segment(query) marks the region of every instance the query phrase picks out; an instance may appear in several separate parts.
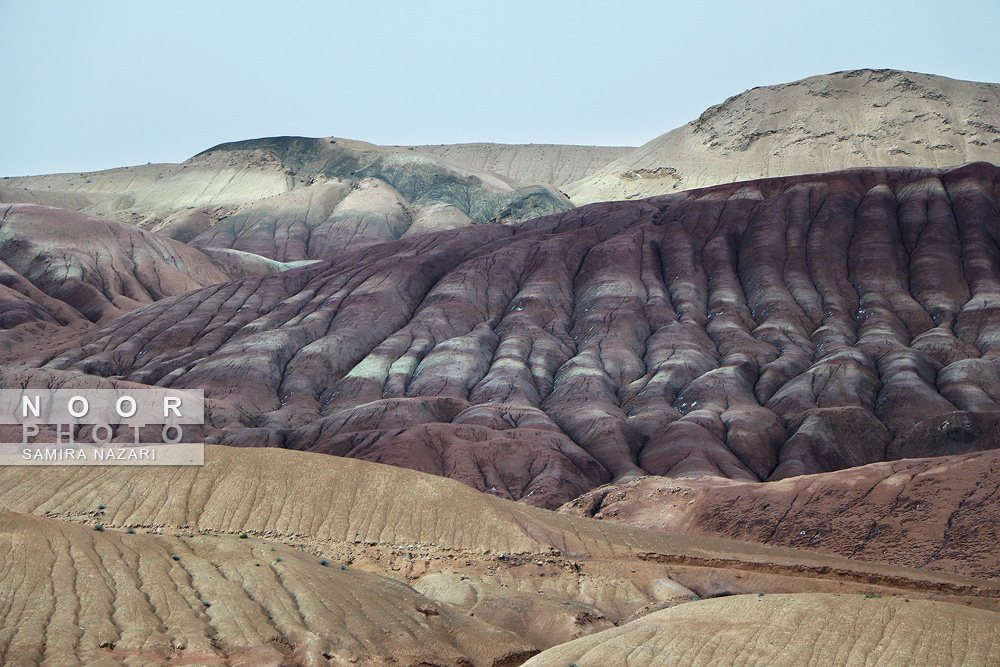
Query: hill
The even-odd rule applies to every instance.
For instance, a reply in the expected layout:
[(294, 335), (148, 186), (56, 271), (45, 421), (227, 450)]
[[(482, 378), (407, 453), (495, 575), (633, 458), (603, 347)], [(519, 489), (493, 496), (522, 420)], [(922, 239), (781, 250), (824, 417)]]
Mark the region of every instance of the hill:
[(11, 666), (76, 663), (114, 665), (139, 664), (257, 665), (387, 663), (411, 666), (427, 664), (488, 666), (518, 663), (535, 651), (521, 639), (446, 605), (439, 605), (394, 580), (336, 565), (282, 545), (238, 536), (129, 534), (95, 529), (45, 518), (0, 511), (0, 584), (6, 592), (0, 611), (0, 661)]
[(493, 221), (507, 224), (571, 208), (569, 200), (553, 188), (588, 174), (624, 153), (625, 148), (547, 145), (468, 144), (413, 147), (387, 147), (339, 138), (274, 137), (222, 144), (201, 153), (183, 163), (127, 167), (98, 172), (7, 178), (0, 181), (0, 201), (57, 207), (128, 223), (170, 238), (200, 246), (247, 251), (280, 261), (314, 260), (333, 250), (391, 240), (407, 235)]
[(753, 88), (706, 110), (698, 119), (648, 142), (592, 174), (564, 187), (577, 205), (607, 200), (632, 199), (738, 181), (832, 171), (855, 167), (948, 167), (976, 161), (1000, 162), (1000, 85), (962, 81), (938, 76), (899, 71), (865, 69), (817, 76), (786, 84)]
[[(908, 667), (917, 664), (926, 667), (952, 667), (995, 664), (999, 659), (1000, 626), (994, 613), (960, 609), (939, 603), (883, 599), (871, 596), (801, 595), (762, 596), (738, 596), (694, 603), (655, 613), (623, 626), (550, 649), (526, 662), (525, 667), (562, 667), (568, 664), (590, 667), (628, 663), (637, 667), (692, 667), (696, 665), (767, 665), (775, 667), (797, 667), (808, 663), (856, 667), (871, 665)], [(956, 646), (955, 637), (966, 638)]]
[(648, 476), (623, 484), (602, 486), (564, 505), (559, 511), (680, 534), (712, 536), (832, 553), (854, 559), (902, 565), (1000, 579), (1000, 561), (997, 556), (1000, 473), (1000, 452), (992, 450), (959, 456), (893, 461), (828, 473), (793, 477), (766, 484), (736, 482), (709, 477), (676, 479)]
[(215, 285), (157, 301), (65, 343), (35, 336), (22, 349), (11, 343), (0, 355), (40, 369), (182, 388), (202, 388), (220, 407), (206, 429), (207, 441), (235, 445), (286, 447), (390, 463), (459, 479), (480, 490), (552, 508), (604, 483), (649, 474), (678, 477), (704, 473), (744, 481), (776, 480), (896, 459), (951, 455), (997, 448), (998, 381), (992, 367), (998, 275), (991, 259), (997, 236), (998, 167), (980, 164), (951, 170), (859, 170), (723, 186), (641, 202), (600, 204), (514, 226), (478, 225), (357, 249), (302, 268)]
[(549, 144), (518, 144), (471, 143), (463, 144), (427, 145), (413, 147), (418, 151), (435, 155), (481, 170), (499, 174), (520, 183), (546, 183), (562, 187), (588, 176), (632, 151), (635, 147), (584, 146)]

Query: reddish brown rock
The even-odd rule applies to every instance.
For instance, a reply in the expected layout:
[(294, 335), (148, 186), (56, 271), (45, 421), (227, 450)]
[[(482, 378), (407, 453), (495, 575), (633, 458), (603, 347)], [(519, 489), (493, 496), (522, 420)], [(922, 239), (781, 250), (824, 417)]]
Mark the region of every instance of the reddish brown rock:
[(771, 545), (813, 550), (862, 560), (925, 568), (978, 577), (1000, 578), (1000, 527), (1000, 450), (960, 456), (887, 462), (829, 473), (796, 477), (766, 484), (740, 483), (717, 478), (677, 479), (647, 477), (623, 484), (600, 487), (560, 508), (566, 513), (689, 535), (724, 537)]
[(226, 257), (223, 263), (190, 246), (150, 234), (121, 223), (45, 206), (14, 204), (0, 206), (0, 328), (8, 329), (26, 322), (69, 323), (79, 321), (106, 322), (148, 303), (254, 273), (269, 273), (286, 267), (275, 262), (247, 255)]
[(215, 424), (214, 442), (324, 451), (446, 474), (499, 495), (553, 507), (596, 485), (646, 475), (712, 475), (753, 482), (828, 471), (894, 458), (974, 452), (997, 446), (991, 425), (1000, 408), (995, 360), (1000, 349), (999, 168), (980, 163), (947, 170), (867, 169), (733, 184), (640, 201), (599, 204), (517, 225), (477, 225), (356, 248), (328, 248), (321, 263), (281, 273), (219, 284), (158, 302), (108, 323), (78, 344), (60, 345), (36, 361), (50, 368), (176, 387), (198, 387), (242, 413), (242, 418)]

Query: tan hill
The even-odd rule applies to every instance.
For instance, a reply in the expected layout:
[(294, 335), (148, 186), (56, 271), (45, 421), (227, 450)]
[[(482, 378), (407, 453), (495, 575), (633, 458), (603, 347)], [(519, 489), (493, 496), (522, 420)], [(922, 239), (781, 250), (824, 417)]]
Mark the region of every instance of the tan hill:
[(676, 479), (649, 476), (619, 485), (607, 485), (590, 492), (559, 508), (567, 513), (694, 536), (714, 536), (832, 553), (855, 559), (931, 569), (981, 577), (1000, 578), (1000, 557), (995, 546), (1000, 542), (1000, 505), (997, 494), (1000, 489), (1000, 450), (967, 455), (880, 463), (830, 473), (798, 476), (766, 484), (745, 483), (708, 477)]
[(405, 147), (382, 147), (357, 141), (330, 138), (279, 137), (222, 144), (197, 155), (179, 165), (149, 165), (88, 173), (9, 178), (0, 181), (0, 201), (49, 205), (106, 217), (196, 245), (248, 251), (282, 262), (320, 258), (332, 248), (376, 243), (419, 232), (489, 222), (512, 223), (571, 208), (570, 201), (550, 186), (517, 183), (509, 178)]
[[(478, 571), (492, 564), (498, 582), (520, 571), (533, 572), (539, 588), (591, 588), (595, 604), (616, 621), (655, 601), (649, 594), (630, 595), (629, 590), (647, 590), (652, 579), (671, 577), (704, 598), (731, 591), (829, 590), (896, 591), (933, 594), (992, 608), (1000, 604), (1000, 589), (993, 583), (953, 575), (853, 561), (833, 556), (721, 539), (680, 536), (548, 511), (484, 494), (458, 482), (397, 467), (322, 455), (267, 448), (242, 449), (207, 445), (204, 467), (49, 467), (39, 476), (37, 467), (17, 466), (0, 467), (0, 504), (11, 510), (114, 528), (251, 535), (309, 545), (334, 556), (394, 572), (393, 566), (405, 566), (398, 576), (416, 578), (440, 571)], [(600, 600), (600, 580), (614, 580), (618, 589), (608, 599)]]
[(648, 142), (597, 172), (563, 188), (578, 205), (600, 201), (638, 198), (738, 181), (832, 171), (853, 167), (946, 167), (977, 161), (1000, 163), (1000, 85), (962, 81), (936, 76), (891, 70), (856, 70), (812, 77), (791, 83), (751, 89), (705, 111), (698, 119)]
[(277, 543), (234, 536), (129, 534), (102, 530), (39, 517), (0, 511), (0, 590), (4, 591), (0, 612), (0, 663), (12, 667), (47, 664), (132, 665), (333, 665), (365, 664), (484, 666), (519, 663), (535, 651), (527, 643), (456, 608), (436, 603), (397, 581), (342, 566)]
[[(704, 598), (744, 593), (838, 593), (940, 600), (981, 609), (1000, 610), (998, 582), (855, 561), (831, 556), (710, 538), (692, 538), (545, 511), (484, 494), (457, 482), (391, 466), (280, 449), (241, 449), (207, 446), (205, 467), (100, 467), (0, 468), (0, 507), (34, 516), (0, 515), (0, 546), (4, 581), (26, 581), (12, 604), (0, 607), (2, 626), (25, 628), (0, 646), (10, 663), (15, 656), (29, 663), (44, 644), (53, 659), (97, 650), (158, 652), (184, 636), (194, 651), (216, 636), (211, 656), (276, 651), (287, 657), (327, 653), (350, 656), (366, 650), (415, 661), (423, 642), (443, 657), (465, 654), (478, 666), (488, 656), (545, 648), (602, 631), (647, 613)], [(93, 613), (57, 617), (64, 628), (50, 635), (24, 609), (30, 596), (46, 605), (82, 605)], [(474, 656), (467, 634), (485, 638)], [(382, 578), (406, 583), (433, 603), (429, 609), (416, 592)], [(344, 625), (362, 644), (343, 643)], [(456, 616), (454, 609), (463, 609), (474, 618)], [(209, 601), (206, 619), (199, 602)], [(490, 624), (477, 630), (474, 621)]]
[(799, 667), (803, 665), (836, 665), (840, 667), (975, 667), (1000, 664), (1000, 615), (934, 602), (849, 595), (769, 595), (765, 596), (739, 596), (697, 602), (650, 614), (629, 624), (544, 651), (525, 663), (525, 667), (601, 667), (626, 664), (632, 667), (655, 667), (738, 666)]
[(632, 151), (635, 147), (561, 145), (557, 144), (519, 144), (469, 143), (465, 144), (425, 145), (413, 147), (419, 151), (439, 156), (458, 163), (481, 170), (496, 173), (523, 184), (546, 183), (562, 187), (590, 175)]

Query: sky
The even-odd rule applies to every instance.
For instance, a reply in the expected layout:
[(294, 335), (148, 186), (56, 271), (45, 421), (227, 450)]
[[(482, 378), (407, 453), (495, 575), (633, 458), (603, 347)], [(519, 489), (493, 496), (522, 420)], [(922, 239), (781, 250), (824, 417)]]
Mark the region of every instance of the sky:
[(695, 118), (708, 107), (752, 87), (787, 82), (818, 74), (865, 67), (902, 69), (978, 81), (1000, 82), (1000, 59), (995, 44), (1000, 31), (1000, 0), (826, 2), (628, 1), (379, 2), (375, 0), (333, 1), (102, 1), (0, 0), (0, 176), (86, 171), (151, 162), (178, 162), (225, 141), (280, 135), (336, 136), (394, 145), (473, 142), (639, 145)]

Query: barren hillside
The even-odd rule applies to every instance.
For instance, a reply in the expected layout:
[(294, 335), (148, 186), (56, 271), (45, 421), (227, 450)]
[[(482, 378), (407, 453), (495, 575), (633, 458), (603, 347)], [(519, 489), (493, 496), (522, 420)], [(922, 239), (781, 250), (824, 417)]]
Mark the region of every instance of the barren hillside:
[(478, 169), (499, 174), (520, 183), (549, 183), (558, 187), (562, 187), (593, 174), (610, 163), (628, 154), (634, 147), (600, 146), (584, 146), (549, 144), (520, 144), (471, 143), (415, 146), (416, 150), (435, 155)]
[(0, 662), (19, 667), (41, 664), (244, 665), (369, 664), (484, 666), (518, 663), (535, 651), (527, 643), (456, 608), (438, 604), (394, 580), (348, 568), (274, 542), (231, 536), (194, 534), (156, 535), (115, 532), (39, 517), (0, 511), (0, 586), (5, 592), (0, 609)]
[[(1000, 366), (1000, 87), (887, 70), (858, 70), (746, 91), (641, 148), (529, 145), (379, 146), (344, 139), (281, 137), (222, 144), (178, 164), (0, 180), (0, 385), (1, 389), (193, 389), (205, 391), (205, 423), (185, 428), (186, 442), (206, 442), (204, 466), (0, 466), (0, 663), (9, 665), (151, 665), (481, 667), (905, 665), (986, 667), (1000, 664)], [(0, 439), (20, 443), (22, 424), (7, 418)], [(118, 428), (113, 443), (133, 442), (132, 432)]]
[(197, 155), (179, 165), (150, 165), (88, 173), (6, 178), (0, 181), (0, 201), (54, 206), (110, 218), (195, 245), (249, 251), (280, 262), (320, 258), (327, 250), (393, 240), (405, 235), (490, 221), (512, 223), (573, 207), (567, 199), (549, 186), (517, 183), (503, 176), (404, 147), (382, 147), (364, 142), (331, 138), (278, 137), (222, 144)]
[(560, 511), (681, 534), (712, 536), (833, 553), (855, 559), (924, 568), (1000, 579), (1000, 562), (996, 548), (1000, 535), (1000, 452), (993, 450), (968, 455), (878, 463), (831, 473), (798, 476), (767, 484), (736, 482), (710, 477), (686, 478), (644, 477), (627, 483), (600, 487), (564, 505)]
[(853, 167), (946, 167), (977, 161), (1000, 163), (1000, 85), (955, 80), (944, 77), (892, 70), (856, 70), (812, 77), (795, 82), (751, 89), (705, 111), (698, 119), (669, 132), (628, 153), (606, 167), (563, 188), (577, 204), (642, 197), (745, 180), (838, 170)]
[(164, 386), (203, 388), (210, 399), (229, 406), (208, 424), (207, 439), (227, 445), (288, 447), (388, 463), (455, 478), (485, 492), (553, 508), (603, 483), (649, 474), (672, 476), (708, 474), (744, 481), (774, 480), (894, 459), (958, 454), (997, 448), (998, 383), (992, 364), (997, 294), (998, 168), (982, 164), (952, 170), (861, 170), (718, 187), (641, 202), (597, 205), (515, 226), (477, 225), (337, 254), (310, 266), (216, 285), (163, 299), (104, 324), (70, 345), (9, 335), (6, 357), (28, 366)]
[(809, 663), (847, 667), (878, 665), (882, 667), (961, 667), (996, 664), (1000, 659), (1000, 628), (995, 614), (961, 609), (940, 603), (848, 595), (771, 595), (767, 596), (739, 596), (694, 603), (648, 615), (627, 625), (550, 649), (526, 662), (524, 667), (562, 667), (568, 664), (586, 667), (626, 664), (637, 667), (671, 667), (711, 665), (767, 665), (771, 667), (798, 667)]

